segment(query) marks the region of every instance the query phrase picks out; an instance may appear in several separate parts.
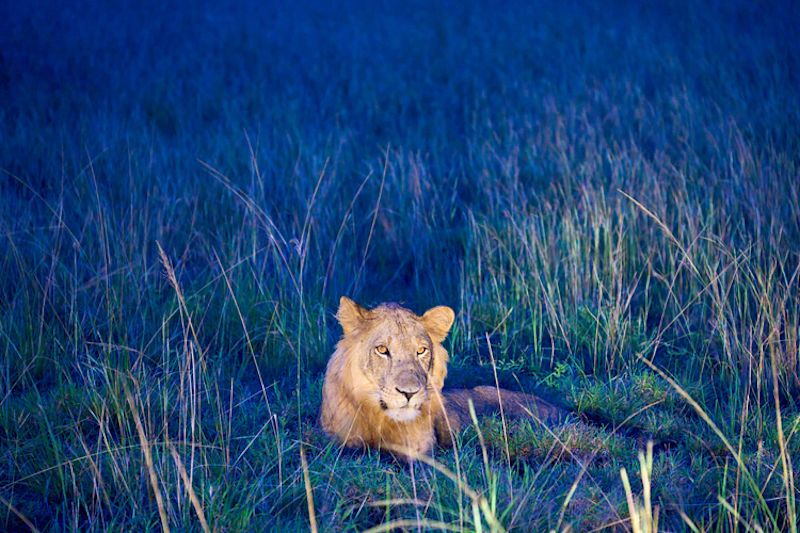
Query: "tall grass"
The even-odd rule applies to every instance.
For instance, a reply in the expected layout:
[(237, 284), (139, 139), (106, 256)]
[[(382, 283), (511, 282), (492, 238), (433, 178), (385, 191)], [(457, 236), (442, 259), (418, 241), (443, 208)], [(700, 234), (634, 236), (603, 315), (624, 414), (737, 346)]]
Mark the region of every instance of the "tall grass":
[[(796, 531), (800, 369), (800, 135), (800, 51), (792, 38), (800, 16), (793, 2), (762, 6), (742, 2), (577, 4), (572, 2), (267, 4), (165, 3), (115, 6), (80, 0), (69, 5), (10, 5), (3, 8), (0, 57), (0, 529), (308, 529), (419, 527), (462, 529), (638, 528)], [(484, 385), (504, 376), (506, 386), (536, 385), (596, 422), (575, 418), (556, 428), (488, 420), (460, 435), (457, 448), (407, 468), (375, 453), (340, 450), (316, 426), (322, 369), (340, 332), (331, 312), (342, 293), (369, 304), (396, 299), (416, 309), (447, 303), (459, 312), (449, 340), (453, 383), (464, 366), (485, 365)], [(644, 434), (657, 442), (642, 467), (642, 504), (637, 480), (620, 483), (620, 468), (634, 469)]]

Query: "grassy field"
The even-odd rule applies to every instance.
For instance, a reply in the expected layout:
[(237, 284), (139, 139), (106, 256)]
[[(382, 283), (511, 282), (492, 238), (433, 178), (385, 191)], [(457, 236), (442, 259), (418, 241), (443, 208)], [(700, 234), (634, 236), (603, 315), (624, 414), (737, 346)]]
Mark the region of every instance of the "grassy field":
[[(798, 3), (710, 2), (377, 2), (261, 3), (85, 2), (66, 2), (9, 2), (0, 8), (0, 530), (202, 530), (308, 530), (312, 511), (320, 530), (405, 529), (589, 531), (605, 527), (648, 532), (657, 511), (660, 530), (797, 531), (800, 442), (800, 44)], [(494, 384), (492, 360), (504, 387), (539, 391), (575, 411), (574, 417), (550, 429), (517, 420), (507, 429), (493, 418), (463, 432), (455, 450), (437, 450), (432, 464), (405, 465), (371, 451), (341, 450), (317, 425), (323, 368), (340, 333), (334, 314), (340, 294), (371, 305), (392, 299), (421, 312), (436, 304), (451, 305), (458, 317), (446, 345), (452, 357), (450, 385)], [(651, 461), (638, 455), (653, 441)]]

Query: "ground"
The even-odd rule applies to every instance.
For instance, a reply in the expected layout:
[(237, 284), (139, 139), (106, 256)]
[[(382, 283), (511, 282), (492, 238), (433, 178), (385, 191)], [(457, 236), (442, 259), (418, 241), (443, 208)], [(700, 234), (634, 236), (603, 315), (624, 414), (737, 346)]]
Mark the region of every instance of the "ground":
[[(652, 525), (656, 505), (661, 530), (796, 530), (800, 412), (800, 254), (800, 49), (794, 36), (800, 17), (797, 3), (699, 2), (343, 2), (339, 3), (175, 2), (100, 3), (78, 0), (69, 4), (16, 2), (0, 12), (0, 529), (83, 530), (308, 530), (313, 519), (321, 530), (448, 528), (456, 530), (635, 529)], [(343, 450), (322, 433), (317, 422), (322, 374), (340, 331), (333, 315), (341, 294), (370, 306), (391, 299), (418, 310), (449, 304), (458, 314), (445, 346), (453, 354), (449, 386), (494, 384), (542, 393), (575, 413), (563, 423), (547, 428), (529, 420), (487, 419), (460, 435), (457, 447), (410, 466), (374, 451)]]

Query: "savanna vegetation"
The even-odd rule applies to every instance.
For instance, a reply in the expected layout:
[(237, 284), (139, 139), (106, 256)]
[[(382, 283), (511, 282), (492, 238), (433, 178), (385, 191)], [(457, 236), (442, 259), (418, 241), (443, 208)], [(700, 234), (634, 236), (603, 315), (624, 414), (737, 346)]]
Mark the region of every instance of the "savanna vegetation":
[[(800, 10), (795, 2), (398, 2), (73, 2), (6, 2), (0, 16), (0, 530), (308, 530), (418, 529), (556, 531), (626, 530), (797, 531), (797, 458), (800, 454), (800, 40)], [(575, 413), (556, 427), (490, 418), (462, 433), (456, 447), (410, 466), (378, 453), (343, 450), (322, 433), (317, 422), (323, 368), (340, 333), (334, 314), (340, 294), (370, 305), (394, 299), (418, 311), (443, 303), (458, 311), (455, 325), (445, 344), (452, 358), (448, 384), (495, 384), (540, 392)]]

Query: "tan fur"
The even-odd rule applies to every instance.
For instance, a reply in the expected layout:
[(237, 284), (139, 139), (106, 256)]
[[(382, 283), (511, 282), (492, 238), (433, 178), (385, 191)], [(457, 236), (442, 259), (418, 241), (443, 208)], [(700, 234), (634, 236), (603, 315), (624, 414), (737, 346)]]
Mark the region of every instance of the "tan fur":
[(420, 454), (428, 454), (438, 440), (444, 446), (451, 442), (451, 433), (470, 423), (468, 403), (471, 399), (479, 416), (497, 410), (501, 401), (505, 414), (512, 416), (537, 416), (543, 419), (551, 419), (562, 415), (559, 409), (532, 395), (488, 387), (441, 392), (447, 372), (448, 353), (441, 344), (451, 327), (455, 316), (452, 309), (443, 306), (435, 307), (420, 316), (395, 304), (383, 304), (369, 311), (343, 296), (336, 316), (345, 332), (328, 364), (324, 380), (321, 422), (324, 430), (349, 447), (406, 448)]

